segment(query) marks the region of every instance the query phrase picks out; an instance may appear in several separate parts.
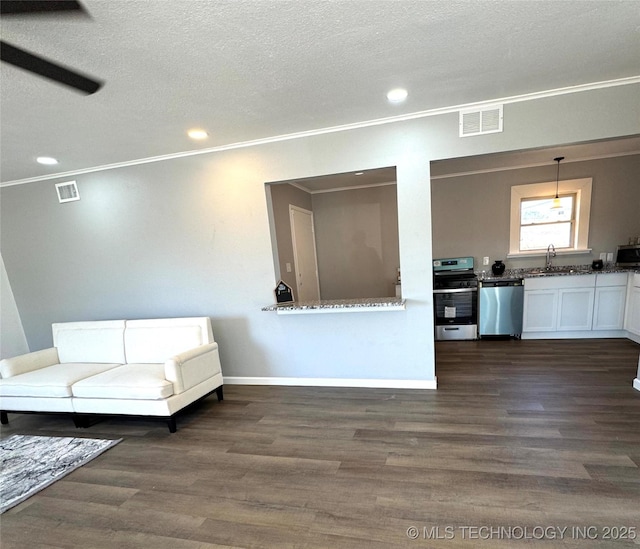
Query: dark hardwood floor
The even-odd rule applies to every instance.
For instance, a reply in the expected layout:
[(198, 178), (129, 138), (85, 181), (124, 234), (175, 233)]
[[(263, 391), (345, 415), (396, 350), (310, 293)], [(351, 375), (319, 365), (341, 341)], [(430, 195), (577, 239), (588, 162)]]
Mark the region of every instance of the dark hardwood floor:
[(66, 417), (9, 414), (10, 425), (2, 427), (2, 438), (15, 433), (124, 438), (120, 444), (0, 517), (1, 548), (154, 548), (186, 549), (224, 547), (312, 548), (471, 547), (640, 547), (640, 392), (633, 390), (640, 346), (627, 340), (441, 342), (436, 345), (438, 391), (279, 387), (226, 386), (223, 403), (212, 397), (178, 420), (178, 433), (170, 434), (163, 423), (141, 420), (111, 419), (80, 430)]

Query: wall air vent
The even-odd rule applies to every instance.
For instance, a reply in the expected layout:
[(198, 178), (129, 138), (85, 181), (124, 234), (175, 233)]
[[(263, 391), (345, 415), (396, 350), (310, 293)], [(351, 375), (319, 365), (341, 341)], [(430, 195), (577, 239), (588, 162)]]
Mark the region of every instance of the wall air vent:
[(69, 181), (67, 182), (59, 183), (55, 184), (56, 190), (58, 197), (59, 202), (61, 203), (73, 201), (80, 200), (77, 185), (75, 181)]
[(503, 105), (495, 105), (479, 109), (473, 109), (460, 111), (459, 116), (459, 133), (460, 137), (464, 137), (499, 132), (503, 131)]

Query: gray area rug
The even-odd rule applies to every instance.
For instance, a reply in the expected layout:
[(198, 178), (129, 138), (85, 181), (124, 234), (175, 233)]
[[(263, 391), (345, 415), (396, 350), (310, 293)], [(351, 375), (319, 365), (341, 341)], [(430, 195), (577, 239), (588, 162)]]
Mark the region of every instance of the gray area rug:
[(26, 435), (14, 435), (0, 441), (0, 514), (18, 504), (96, 457), (121, 441), (122, 439), (113, 440), (67, 437), (32, 436)]

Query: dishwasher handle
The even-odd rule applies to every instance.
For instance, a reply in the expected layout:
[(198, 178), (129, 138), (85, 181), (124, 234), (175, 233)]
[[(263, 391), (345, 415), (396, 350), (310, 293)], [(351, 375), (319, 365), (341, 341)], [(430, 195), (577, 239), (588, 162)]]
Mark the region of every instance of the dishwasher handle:
[(515, 287), (523, 285), (523, 281), (520, 279), (518, 280), (502, 280), (480, 281), (481, 287), (487, 288), (496, 287)]

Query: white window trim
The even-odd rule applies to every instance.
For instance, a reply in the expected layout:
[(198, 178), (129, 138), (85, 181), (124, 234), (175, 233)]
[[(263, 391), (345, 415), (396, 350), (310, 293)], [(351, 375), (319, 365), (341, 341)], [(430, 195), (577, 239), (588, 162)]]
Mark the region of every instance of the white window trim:
[[(558, 250), (558, 254), (571, 254), (588, 253), (592, 251), (588, 246), (589, 223), (592, 186), (592, 178), (579, 179), (560, 181), (558, 185), (558, 194), (576, 193), (575, 243), (574, 247)], [(520, 240), (520, 203), (523, 198), (537, 198), (545, 196), (554, 196), (556, 191), (556, 181), (550, 182), (511, 186), (510, 236), (510, 247), (507, 257), (529, 257), (543, 255), (547, 252), (538, 250), (523, 252), (519, 250)]]

